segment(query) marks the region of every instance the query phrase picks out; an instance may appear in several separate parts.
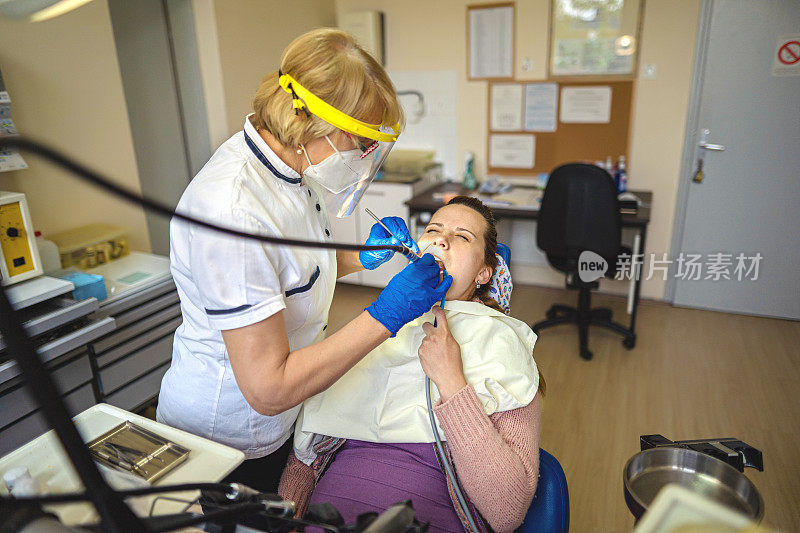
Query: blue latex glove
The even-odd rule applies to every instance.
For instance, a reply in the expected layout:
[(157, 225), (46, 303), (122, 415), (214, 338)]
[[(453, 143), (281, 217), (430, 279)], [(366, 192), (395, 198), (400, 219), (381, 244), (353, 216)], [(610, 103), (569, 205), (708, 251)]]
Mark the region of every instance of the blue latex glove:
[[(405, 222), (401, 217), (385, 217), (381, 220), (391, 231), (396, 236), (403, 240), (399, 240), (390, 234), (376, 222), (372, 227), (365, 245), (395, 245), (402, 244), (418, 253), (419, 249), (411, 237)], [(363, 251), (359, 252), (359, 259), (362, 265), (367, 269), (372, 270), (384, 263), (390, 260), (395, 252), (391, 250), (377, 250), (375, 251)]]
[(394, 336), (401, 327), (430, 310), (433, 305), (441, 301), (452, 283), (452, 277), (448, 275), (439, 283), (439, 267), (431, 254), (425, 254), (422, 258), (409, 264), (400, 272), (392, 278), (386, 287), (372, 304), (366, 308), (370, 315), (386, 327)]

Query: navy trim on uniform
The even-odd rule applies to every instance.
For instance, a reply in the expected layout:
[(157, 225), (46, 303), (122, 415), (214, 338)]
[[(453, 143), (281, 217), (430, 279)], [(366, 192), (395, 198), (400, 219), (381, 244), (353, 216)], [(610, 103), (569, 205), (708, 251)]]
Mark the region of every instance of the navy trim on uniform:
[(310, 290), (314, 284), (317, 280), (320, 274), (320, 268), (317, 266), (315, 271), (312, 275), (308, 283), (305, 285), (291, 289), (285, 292), (285, 296), (287, 297)]
[(271, 172), (277, 177), (291, 184), (299, 184), (302, 182), (302, 178), (293, 178), (280, 173), (249, 137), (245, 131), (244, 137), (247, 144), (254, 154), (268, 169)]
[(223, 315), (236, 313), (247, 309), (253, 306), (249, 304), (245, 304), (231, 309), (211, 309), (205, 308), (206, 313), (209, 315)]

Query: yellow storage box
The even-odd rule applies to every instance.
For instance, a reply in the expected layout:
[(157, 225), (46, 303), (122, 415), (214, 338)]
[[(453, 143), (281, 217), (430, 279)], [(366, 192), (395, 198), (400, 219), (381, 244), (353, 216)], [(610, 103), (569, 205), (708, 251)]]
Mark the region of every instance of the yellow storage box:
[(73, 266), (82, 269), (91, 268), (129, 254), (130, 252), (129, 238), (127, 230), (123, 228), (103, 223), (95, 223), (48, 236), (58, 246), (62, 269)]

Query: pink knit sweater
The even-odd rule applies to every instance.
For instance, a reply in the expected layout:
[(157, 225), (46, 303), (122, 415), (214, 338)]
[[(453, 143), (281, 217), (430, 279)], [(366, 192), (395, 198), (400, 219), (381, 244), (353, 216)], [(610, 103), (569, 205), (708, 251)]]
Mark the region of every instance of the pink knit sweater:
[[(468, 496), (492, 528), (499, 533), (512, 531), (520, 525), (532, 500), (537, 486), (539, 463), (539, 403), (537, 394), (529, 405), (514, 410), (486, 415), (473, 388), (467, 385), (446, 402), (437, 404), (434, 409), (449, 446), (460, 482)], [(303, 514), (313, 491), (315, 482), (313, 470), (291, 454), (281, 480), (278, 494), (297, 503), (299, 516)]]

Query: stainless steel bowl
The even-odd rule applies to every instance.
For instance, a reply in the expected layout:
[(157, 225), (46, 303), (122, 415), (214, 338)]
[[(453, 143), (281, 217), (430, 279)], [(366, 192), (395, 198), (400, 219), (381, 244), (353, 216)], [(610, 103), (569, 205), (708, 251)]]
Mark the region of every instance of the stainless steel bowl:
[(637, 519), (641, 516), (661, 489), (669, 483), (675, 483), (733, 509), (740, 511), (760, 523), (764, 513), (764, 502), (759, 492), (753, 484), (745, 475), (726, 463), (710, 456), (693, 450), (675, 447), (657, 447), (640, 452), (633, 456), (624, 467), (623, 476), (625, 499), (630, 510)]

